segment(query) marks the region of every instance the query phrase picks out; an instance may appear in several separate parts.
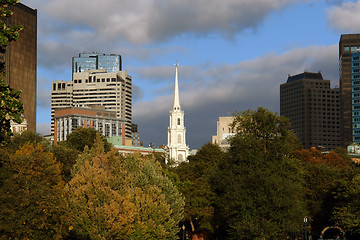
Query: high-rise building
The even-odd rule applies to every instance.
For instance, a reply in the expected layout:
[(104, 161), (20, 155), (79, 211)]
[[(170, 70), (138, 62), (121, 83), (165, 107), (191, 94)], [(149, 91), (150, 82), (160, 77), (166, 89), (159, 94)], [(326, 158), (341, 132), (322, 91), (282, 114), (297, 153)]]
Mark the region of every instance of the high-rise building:
[(100, 69), (105, 70), (108, 72), (115, 72), (122, 71), (122, 64), (121, 55), (97, 53), (80, 53), (78, 57), (73, 57), (72, 62), (72, 71), (73, 73), (82, 72), (89, 70)]
[(73, 81), (54, 81), (52, 88), (52, 136), (54, 132), (54, 110), (67, 107), (81, 107), (99, 105), (104, 106), (106, 110), (108, 110), (116, 112), (116, 117), (125, 121), (126, 130), (125, 134), (127, 138), (131, 138), (132, 112), (132, 78), (128, 75), (126, 71), (108, 72), (105, 69), (101, 70), (88, 70), (81, 72), (77, 72), (73, 73)]
[(24, 117), (26, 120), (28, 125), (28, 129), (36, 131), (36, 101), (37, 79), (36, 75), (37, 59), (37, 10), (20, 3), (8, 6), (13, 13), (13, 15), (4, 19), (4, 22), (8, 25), (22, 25), (23, 29), (20, 33), (20, 37), (18, 41), (13, 41), (6, 47), (6, 51), (3, 57), (5, 58), (5, 81), (11, 87), (17, 90), (21, 90), (20, 100), (22, 101), (24, 108)]
[(321, 73), (315, 73), (305, 72), (300, 74), (288, 77), (287, 82), (280, 85), (280, 111), (281, 115), (288, 117), (291, 123), (292, 128), (302, 143), (305, 148), (316, 147), (327, 150), (333, 149), (341, 145), (340, 140), (340, 96), (338, 88), (330, 89), (330, 80), (324, 80)]
[(341, 141), (343, 146), (345, 147), (349, 145), (353, 142), (360, 143), (360, 63), (359, 59), (360, 55), (360, 34), (344, 34), (340, 36), (339, 49), (339, 72), (341, 103), (341, 127), (342, 137)]
[(174, 103), (171, 110), (169, 114), (170, 118), (168, 130), (168, 142), (167, 147), (169, 154), (169, 158), (174, 160), (176, 164), (187, 160), (189, 152), (189, 148), (186, 144), (186, 135), (185, 137), (186, 130), (184, 124), (184, 112), (185, 111), (181, 110), (179, 94), (178, 77), (178, 64), (176, 64), (175, 78), (174, 97)]

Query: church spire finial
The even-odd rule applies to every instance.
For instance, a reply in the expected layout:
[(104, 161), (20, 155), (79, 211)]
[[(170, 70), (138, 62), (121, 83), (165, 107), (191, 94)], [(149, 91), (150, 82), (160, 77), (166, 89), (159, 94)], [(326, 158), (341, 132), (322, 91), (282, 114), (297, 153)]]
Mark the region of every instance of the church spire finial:
[(175, 64), (175, 80), (174, 97), (174, 102), (173, 109), (176, 110), (180, 110), (180, 105), (179, 94), (178, 77), (178, 68), (179, 64), (177, 60)]

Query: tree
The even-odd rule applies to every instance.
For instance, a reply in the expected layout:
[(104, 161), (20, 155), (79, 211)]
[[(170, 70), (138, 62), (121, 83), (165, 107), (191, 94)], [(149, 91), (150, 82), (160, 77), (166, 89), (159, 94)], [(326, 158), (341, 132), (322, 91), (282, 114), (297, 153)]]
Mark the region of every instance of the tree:
[(45, 150), (50, 150), (50, 142), (39, 134), (35, 132), (30, 130), (27, 130), (21, 133), (15, 133), (13, 137), (12, 136), (6, 147), (10, 149), (14, 152), (18, 150), (27, 143), (38, 143), (43, 146)]
[[(6, 137), (11, 135), (10, 121), (12, 120), (20, 124), (22, 121), (23, 106), (19, 99), (20, 97), (21, 91), (16, 91), (5, 83), (3, 76), (5, 72), (5, 63), (3, 59), (0, 63), (0, 143), (3, 143), (5, 141)], [(7, 6), (17, 4), (19, 0), (2, 0), (0, 4), (0, 13), (2, 18), (0, 20), (1, 29), (0, 32), (0, 53), (4, 54), (7, 44), (12, 41), (16, 41), (19, 37), (19, 33), (23, 26), (7, 26), (3, 19), (8, 17), (12, 15), (12, 11)]]
[(344, 204), (339, 204), (339, 206), (334, 207), (333, 214), (333, 219), (336, 225), (342, 227), (342, 229), (346, 231), (348, 239), (359, 239), (360, 235), (360, 174), (358, 174), (353, 177), (351, 181), (343, 182), (342, 191), (338, 191), (337, 198)]
[(306, 213), (302, 198), (301, 173), (298, 160), (290, 157), (290, 152), (300, 146), (296, 136), (289, 130), (290, 124), (286, 118), (279, 116), (263, 108), (259, 107), (256, 111), (248, 111), (234, 114), (235, 118), (232, 126), (235, 136), (230, 139), (230, 148), (227, 156), (219, 165), (219, 170), (214, 180), (217, 194), (219, 195), (217, 207), (219, 215), (223, 217), (225, 225), (221, 226), (227, 230), (230, 239), (285, 239), (291, 232), (295, 232), (302, 228), (302, 220)]
[(218, 145), (208, 143), (201, 147), (195, 155), (188, 157), (188, 162), (181, 163), (178, 167), (172, 170), (178, 174), (180, 181), (179, 187), (185, 198), (185, 220), (189, 222), (193, 232), (200, 230), (206, 230), (211, 232), (215, 232), (214, 219), (214, 207), (217, 196), (213, 189), (211, 181), (217, 171), (219, 162), (221, 161), (225, 154)]
[(90, 149), (86, 147), (83, 153), (79, 156), (73, 170), (73, 177), (66, 187), (66, 191), (72, 219), (71, 224), (72, 231), (82, 238), (101, 239), (175, 239), (178, 231), (178, 223), (182, 218), (183, 200), (179, 192), (169, 179), (163, 174), (160, 164), (151, 159), (137, 155), (123, 157), (113, 150), (105, 153), (103, 144), (98, 133), (94, 146)]
[(62, 196), (63, 192), (63, 182), (60, 175), (60, 166), (54, 159), (52, 154), (46, 151), (38, 144), (29, 144), (25, 145), (8, 159), (4, 161), (3, 165), (0, 170), (1, 174), (0, 203), (0, 239), (61, 239), (65, 230), (63, 224), (66, 210)]
[[(325, 154), (315, 149), (305, 149), (292, 152), (293, 157), (299, 159), (301, 163), (303, 178), (303, 189), (308, 216), (311, 220), (312, 234), (315, 237), (319, 237), (320, 233), (325, 227), (334, 225), (333, 216), (334, 209), (338, 208), (345, 200), (341, 197), (345, 190), (343, 190), (343, 186), (348, 184), (351, 180), (355, 173), (351, 159), (339, 149)], [(335, 152), (335, 151), (341, 151), (343, 158)]]
[(79, 153), (76, 149), (70, 148), (63, 144), (58, 144), (53, 146), (52, 151), (57, 162), (61, 163), (62, 168), (62, 172), (61, 173), (62, 177), (65, 182), (69, 182), (72, 177), (71, 172), (79, 154)]
[[(92, 148), (95, 142), (96, 137), (99, 132), (95, 129), (91, 128), (85, 128), (79, 127), (81, 128), (78, 128), (73, 132), (69, 134), (63, 144), (64, 144), (68, 147), (75, 149), (81, 153), (84, 149), (86, 145), (90, 148)], [(107, 142), (106, 138), (103, 136), (101, 136), (104, 146), (106, 152), (110, 150), (111, 148), (111, 144)]]

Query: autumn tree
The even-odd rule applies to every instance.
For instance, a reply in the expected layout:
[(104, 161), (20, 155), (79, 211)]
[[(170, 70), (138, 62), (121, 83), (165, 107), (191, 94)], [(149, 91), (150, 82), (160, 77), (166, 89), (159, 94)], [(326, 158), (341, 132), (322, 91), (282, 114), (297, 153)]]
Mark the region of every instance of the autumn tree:
[(351, 160), (345, 152), (341, 149), (337, 149), (328, 153), (323, 153), (313, 147), (312, 149), (304, 149), (295, 151), (292, 153), (293, 157), (299, 159), (301, 164), (303, 176), (303, 189), (306, 206), (308, 213), (309, 220), (311, 220), (312, 231), (311, 233), (315, 238), (319, 236), (323, 228), (334, 225), (335, 223), (333, 219), (334, 210), (339, 208), (346, 200), (342, 197), (344, 193), (344, 186), (348, 185), (353, 177), (356, 173), (356, 171)]
[(260, 107), (255, 111), (250, 110), (240, 113), (235, 113), (235, 118), (232, 126), (235, 136), (230, 139), (230, 148), (227, 155), (219, 165), (219, 170), (215, 179), (216, 191), (219, 196), (217, 206), (219, 213), (225, 221), (221, 227), (227, 230), (229, 239), (285, 239), (291, 232), (295, 232), (302, 228), (302, 220), (306, 213), (302, 198), (301, 171), (298, 160), (290, 157), (290, 152), (300, 146), (297, 138), (290, 130), (290, 124), (287, 119)]
[(63, 193), (63, 182), (60, 175), (60, 165), (54, 160), (53, 156), (50, 152), (46, 152), (41, 145), (27, 143), (21, 149), (4, 161), (3, 165), (0, 169), (1, 184), (0, 191), (0, 239), (61, 239), (64, 232), (64, 227), (63, 223), (66, 216), (66, 212), (64, 202), (62, 197)]
[(178, 223), (182, 218), (183, 200), (179, 192), (169, 179), (164, 175), (160, 166), (155, 160), (137, 155), (122, 157), (113, 150), (105, 153), (103, 143), (98, 135), (94, 145), (91, 149), (85, 147), (84, 151), (79, 157), (73, 169), (73, 177), (67, 185), (67, 195), (71, 212), (71, 227), (77, 236), (84, 238), (88, 237), (92, 239), (175, 239), (178, 231)]
[[(7, 137), (11, 135), (10, 121), (12, 120), (18, 123), (22, 123), (23, 104), (19, 101), (20, 97), (21, 91), (17, 91), (10, 87), (4, 80), (5, 68), (5, 63), (3, 59), (0, 62), (0, 144), (4, 142)], [(19, 37), (19, 33), (23, 26), (15, 26), (7, 25), (4, 20), (9, 17), (13, 14), (9, 7), (11, 5), (18, 3), (18, 0), (2, 0), (0, 4), (0, 13), (1, 17), (0, 22), (1, 27), (0, 34), (0, 54), (4, 54), (8, 43), (12, 41), (16, 41)]]

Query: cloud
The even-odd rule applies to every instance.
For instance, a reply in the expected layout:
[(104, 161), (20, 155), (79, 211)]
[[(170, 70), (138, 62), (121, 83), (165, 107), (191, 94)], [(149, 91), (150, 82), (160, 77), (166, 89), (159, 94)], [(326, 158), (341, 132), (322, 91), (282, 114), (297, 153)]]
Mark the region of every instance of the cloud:
[(130, 42), (139, 44), (163, 41), (183, 34), (206, 35), (210, 33), (219, 33), (225, 36), (232, 36), (237, 33), (249, 28), (256, 28), (266, 17), (272, 11), (281, 9), (292, 3), (302, 1), (300, 0), (259, 0), (255, 1), (241, 0), (196, 0), (198, 1), (186, 0), (181, 1), (173, 0), (125, 0), (121, 1), (113, 0), (102, 1), (100, 5), (98, 0), (65, 0), (59, 1), (51, 0), (46, 2), (44, 9), (48, 15), (61, 21), (65, 24), (80, 31), (92, 29), (98, 38), (104, 38), (113, 39), (121, 38), (126, 39)]
[(360, 30), (360, 14), (359, 16), (360, 8), (360, 1), (355, 1), (357, 2), (343, 2), (336, 5), (328, 9), (328, 21), (331, 27), (332, 27), (342, 32), (348, 32), (350, 33), (355, 32), (359, 32)]
[[(184, 83), (180, 77), (180, 100), (182, 107), (185, 112), (185, 124), (187, 128), (187, 142), (191, 148), (197, 148), (211, 140), (211, 136), (216, 133), (216, 122), (219, 116), (225, 116), (237, 111), (242, 111), (250, 108), (254, 109), (258, 106), (263, 106), (275, 112), (279, 112), (279, 89), (281, 84), (286, 82), (288, 74), (293, 75), (307, 71), (317, 72), (321, 71), (325, 79), (332, 80), (334, 86), (338, 81), (338, 70), (337, 44), (329, 46), (312, 46), (305, 48), (292, 50), (279, 55), (269, 54), (255, 59), (232, 64), (215, 67), (204, 70), (199, 67), (197, 72), (193, 73), (198, 76), (205, 76), (202, 81)], [(138, 124), (142, 139), (146, 143), (151, 142), (156, 145), (166, 144), (169, 111), (173, 103), (172, 91), (169, 95), (157, 97), (151, 101), (139, 101), (133, 105), (133, 121)], [(179, 68), (179, 75), (181, 76), (182, 68)], [(140, 126), (149, 126), (144, 129)]]
[(37, 133), (38, 133), (44, 136), (45, 135), (50, 135), (51, 131), (51, 124), (49, 123), (37, 123), (36, 128)]

